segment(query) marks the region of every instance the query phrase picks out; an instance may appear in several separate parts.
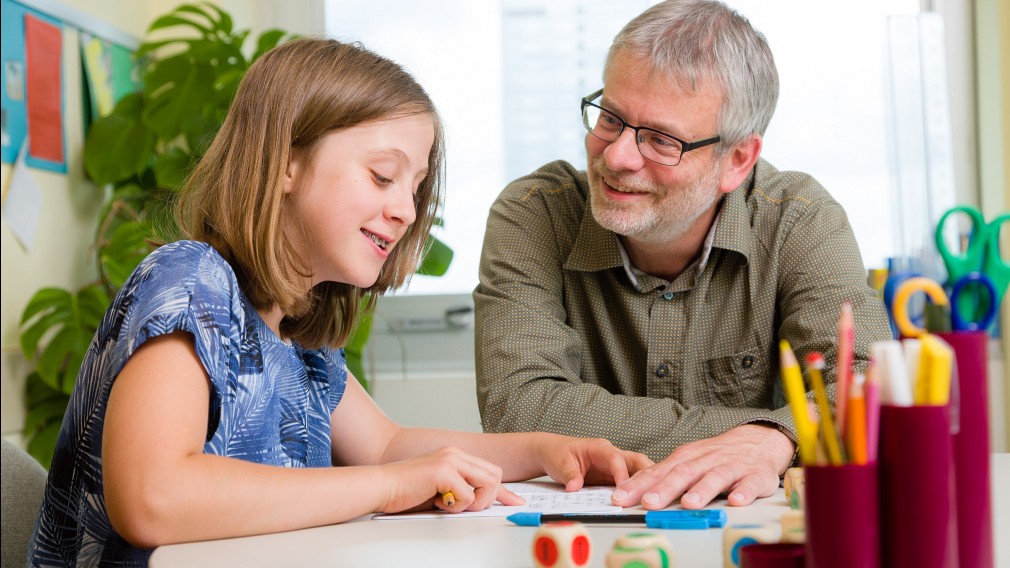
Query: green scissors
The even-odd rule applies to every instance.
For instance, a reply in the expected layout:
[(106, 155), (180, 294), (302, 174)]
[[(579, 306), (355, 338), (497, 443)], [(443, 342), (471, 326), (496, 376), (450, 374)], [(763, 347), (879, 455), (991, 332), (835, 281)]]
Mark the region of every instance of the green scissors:
[[(958, 205), (945, 212), (936, 226), (935, 237), (936, 246), (946, 266), (948, 273), (947, 287), (952, 287), (970, 273), (981, 272), (994, 286), (996, 293), (994, 309), (997, 309), (1010, 284), (1010, 264), (1002, 257), (1000, 247), (1000, 232), (1002, 225), (1010, 220), (1010, 212), (1004, 212), (996, 216), (991, 223), (986, 223), (982, 213), (974, 206)], [(960, 255), (950, 251), (944, 238), (944, 228), (948, 217), (955, 213), (965, 213), (971, 221), (972, 228), (966, 249)], [(987, 310), (988, 306), (978, 306), (982, 294), (972, 298), (972, 294), (963, 294), (958, 298), (957, 305), (951, 308), (963, 314), (974, 312), (978, 309)]]

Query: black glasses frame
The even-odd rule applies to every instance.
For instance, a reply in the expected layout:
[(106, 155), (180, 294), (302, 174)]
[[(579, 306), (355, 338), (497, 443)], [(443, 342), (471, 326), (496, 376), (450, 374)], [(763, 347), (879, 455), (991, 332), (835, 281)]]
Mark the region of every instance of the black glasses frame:
[[(583, 116), (584, 127), (595, 137), (606, 142), (615, 142), (626, 128), (633, 130), (635, 134), (636, 146), (641, 154), (640, 142), (644, 139), (639, 136), (641, 131), (653, 132), (676, 141), (681, 145), (681, 151), (676, 163), (670, 164), (665, 164), (642, 154), (645, 158), (661, 165), (678, 166), (684, 154), (690, 151), (717, 143), (722, 139), (718, 135), (707, 139), (689, 142), (667, 133), (648, 127), (631, 125), (614, 112), (592, 102), (603, 94), (603, 88), (581, 99), (581, 105), (580, 109)], [(621, 122), (622, 126), (614, 140), (606, 140), (595, 133), (593, 125), (588, 124), (585, 110), (587, 106), (592, 106), (614, 117)]]

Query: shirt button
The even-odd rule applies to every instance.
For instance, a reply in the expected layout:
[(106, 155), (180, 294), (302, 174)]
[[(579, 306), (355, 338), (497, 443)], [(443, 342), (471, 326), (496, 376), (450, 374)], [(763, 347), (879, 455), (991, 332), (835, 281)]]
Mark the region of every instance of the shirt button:
[(741, 364), (743, 368), (748, 369), (752, 367), (754, 363), (754, 357), (750, 355), (745, 355), (741, 360)]
[(666, 378), (670, 373), (669, 367), (667, 363), (661, 363), (657, 368), (655, 373), (657, 377), (662, 378)]
[(663, 294), (663, 297), (667, 300), (671, 300), (674, 298), (675, 294), (674, 292), (667, 292)]

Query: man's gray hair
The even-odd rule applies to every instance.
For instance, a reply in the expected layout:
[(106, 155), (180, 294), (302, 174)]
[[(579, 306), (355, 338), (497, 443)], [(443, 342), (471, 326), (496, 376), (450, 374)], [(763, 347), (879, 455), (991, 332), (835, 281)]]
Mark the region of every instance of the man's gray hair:
[(617, 52), (624, 51), (647, 65), (652, 76), (658, 79), (671, 80), (692, 91), (698, 88), (700, 83), (710, 81), (724, 96), (718, 119), (718, 134), (722, 139), (721, 147), (725, 149), (756, 133), (763, 135), (773, 114), (778, 96), (778, 76), (772, 54), (763, 35), (752, 27), (746, 18), (720, 2), (709, 0), (667, 0), (650, 8), (631, 21), (617, 34), (608, 53), (604, 69), (604, 79)]

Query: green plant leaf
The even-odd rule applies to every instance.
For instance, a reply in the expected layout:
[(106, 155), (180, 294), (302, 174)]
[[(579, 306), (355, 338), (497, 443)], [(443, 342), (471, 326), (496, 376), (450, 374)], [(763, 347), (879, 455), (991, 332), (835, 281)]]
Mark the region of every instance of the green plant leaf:
[(112, 183), (139, 173), (150, 163), (154, 155), (155, 138), (152, 132), (139, 118), (143, 102), (143, 96), (139, 94), (129, 94), (119, 103), (113, 113), (99, 119), (92, 124), (86, 139), (83, 156), (85, 170), (96, 185)]
[(284, 36), (288, 33), (279, 29), (271, 29), (261, 33), (258, 39), (256, 49), (252, 59), (254, 61), (262, 55), (277, 45)]
[(139, 263), (150, 253), (151, 249), (148, 239), (154, 232), (152, 225), (149, 221), (128, 221), (118, 226), (112, 234), (107, 245), (103, 247), (100, 253), (100, 259), (104, 273), (113, 289), (119, 289)]
[(201, 43), (195, 40), (190, 42), (190, 48), (186, 51), (152, 62), (144, 76), (144, 92), (148, 100), (155, 95), (161, 94), (167, 89), (173, 89), (190, 75), (193, 46)]
[(188, 175), (192, 160), (192, 156), (178, 147), (173, 147), (156, 157), (154, 168), (155, 177), (159, 186), (171, 188), (180, 188), (185, 182)]
[(204, 36), (208, 36), (212, 34), (212, 29), (206, 26), (184, 17), (178, 15), (178, 11), (157, 18), (148, 28), (147, 33), (158, 30), (178, 26), (190, 27), (198, 31)]
[(190, 113), (199, 108), (203, 102), (213, 95), (211, 88), (214, 80), (214, 74), (208, 64), (197, 64), (189, 66), (185, 77), (171, 85), (171, 88), (163, 88), (152, 94), (143, 114), (144, 122), (161, 138), (167, 140), (174, 138), (182, 132), (182, 126)]
[[(61, 421), (53, 421), (48, 423), (27, 441), (27, 452), (33, 457), (47, 470), (50, 468), (62, 423)], [(64, 409), (69, 401), (63, 403)]]
[[(45, 383), (56, 390), (63, 390), (64, 386), (61, 375), (66, 366), (66, 371), (76, 377), (76, 373), (79, 369), (79, 360), (83, 357), (76, 357), (86, 352), (88, 340), (84, 339), (72, 323), (68, 322), (56, 331), (36, 359), (36, 370)], [(73, 360), (77, 360), (78, 366), (71, 370), (69, 366)]]
[(431, 235), (427, 235), (425, 246), (426, 250), (421, 263), (416, 272), (422, 275), (441, 276), (446, 273), (454, 255), (453, 250), (438, 239)]
[[(219, 7), (209, 2), (203, 2), (204, 6), (215, 11), (218, 17), (216, 21), (208, 15), (209, 19), (215, 23), (215, 30), (222, 32), (224, 34), (229, 35), (232, 33), (233, 25), (233, 20), (229, 14)], [(185, 7), (188, 8), (188, 4), (179, 8), (180, 10)]]
[[(75, 294), (54, 288), (40, 290), (30, 301), (23, 314), (20, 342), (27, 359), (34, 361), (39, 379), (55, 390), (69, 390), (72, 386), (64, 385), (64, 377), (75, 378), (84, 355), (101, 318), (97, 305), (104, 302), (103, 291), (91, 289), (100, 287), (95, 283)], [(43, 337), (47, 338), (43, 344)]]
[(26, 384), (26, 408), (27, 412), (25, 417), (24, 432), (27, 437), (37, 431), (53, 420), (62, 420), (64, 409), (58, 405), (65, 405), (69, 395), (54, 389), (44, 383), (36, 373), (31, 373), (28, 378)]
[(57, 288), (44, 288), (35, 293), (24, 310), (21, 319), (21, 325), (22, 331), (19, 339), (23, 353), (26, 359), (33, 360), (37, 357), (41, 338), (52, 328), (63, 323), (69, 319), (67, 315), (72, 312), (72, 296), (70, 292)]
[(78, 308), (81, 314), (81, 320), (89, 328), (97, 329), (100, 324), (111, 301), (110, 297), (106, 292), (103, 287), (97, 284), (92, 284), (81, 289), (77, 294)]
[(26, 413), (23, 434), (27, 442), (28, 452), (41, 464), (48, 469), (52, 459), (58, 435), (70, 397), (68, 393), (64, 393), (51, 388), (41, 381), (37, 373), (32, 373), (27, 377), (26, 386)]
[(357, 323), (344, 348), (347, 368), (367, 391), (371, 389), (364, 370), (363, 359), (364, 349), (370, 335), (374, 312), (363, 308), (367, 303), (367, 298), (362, 301), (362, 310)]

